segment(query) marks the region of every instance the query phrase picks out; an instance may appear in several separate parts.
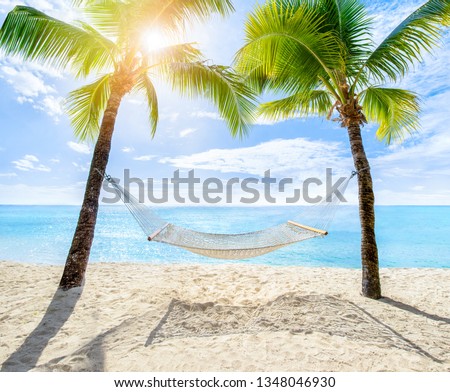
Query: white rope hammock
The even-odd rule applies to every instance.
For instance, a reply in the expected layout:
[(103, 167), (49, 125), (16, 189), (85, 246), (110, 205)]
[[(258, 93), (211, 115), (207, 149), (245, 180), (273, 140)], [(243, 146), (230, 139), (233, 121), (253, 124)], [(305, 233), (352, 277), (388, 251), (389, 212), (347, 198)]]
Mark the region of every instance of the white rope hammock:
[[(295, 243), (317, 237), (323, 237), (328, 234), (327, 229), (334, 215), (335, 207), (341, 202), (335, 193), (329, 195), (319, 204), (309, 207), (315, 217), (314, 224), (308, 222), (310, 226), (299, 223), (295, 220), (291, 220), (273, 227), (258, 231), (240, 234), (218, 234), (195, 231), (172, 224), (162, 219), (149, 207), (139, 201), (109, 176), (104, 177), (112, 186), (138, 223), (150, 241), (163, 243), (182, 248), (194, 253), (213, 258), (224, 259), (245, 259), (260, 256), (274, 251)], [(350, 180), (358, 173), (354, 173), (339, 186), (337, 190), (343, 195)]]

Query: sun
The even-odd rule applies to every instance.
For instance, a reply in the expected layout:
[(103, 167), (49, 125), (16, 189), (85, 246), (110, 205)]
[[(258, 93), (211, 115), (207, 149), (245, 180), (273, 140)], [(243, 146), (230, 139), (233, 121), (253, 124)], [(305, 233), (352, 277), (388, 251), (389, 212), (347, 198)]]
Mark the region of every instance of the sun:
[(147, 30), (142, 35), (142, 47), (144, 51), (149, 52), (153, 52), (174, 44), (171, 39), (160, 31), (156, 30)]

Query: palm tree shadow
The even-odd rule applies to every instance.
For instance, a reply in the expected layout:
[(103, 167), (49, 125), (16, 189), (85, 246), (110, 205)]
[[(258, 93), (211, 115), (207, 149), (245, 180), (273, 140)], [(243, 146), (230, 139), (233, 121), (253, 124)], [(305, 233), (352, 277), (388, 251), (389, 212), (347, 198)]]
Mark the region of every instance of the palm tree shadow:
[(350, 301), (349, 302), (351, 305), (358, 309), (372, 320), (380, 325), (389, 331), (395, 336), (396, 336), (408, 345), (412, 349), (417, 352), (421, 355), (426, 357), (437, 363), (442, 364), (444, 360), (441, 360), (435, 357), (427, 351), (421, 347), (413, 341), (409, 339), (384, 322), (383, 322), (374, 316), (369, 312), (361, 307)]
[(159, 322), (157, 326), (152, 330), (145, 344), (145, 348), (151, 345), (155, 339), (158, 333), (163, 327), (166, 322), (174, 309), (176, 304), (180, 302), (174, 299), (172, 299), (165, 314)]
[(42, 353), (47, 346), (50, 340), (59, 332), (71, 315), (82, 293), (82, 288), (79, 288), (66, 291), (58, 289), (55, 293), (42, 319), (38, 325), (25, 340), (19, 348), (13, 353), (9, 357), (2, 365), (1, 371), (16, 371), (25, 372), (30, 370), (35, 367)]
[(383, 297), (380, 301), (390, 305), (398, 308), (412, 313), (432, 320), (445, 323), (450, 325), (450, 318), (447, 318), (433, 314), (428, 313), (424, 311), (418, 309), (410, 305), (400, 302), (388, 297)]

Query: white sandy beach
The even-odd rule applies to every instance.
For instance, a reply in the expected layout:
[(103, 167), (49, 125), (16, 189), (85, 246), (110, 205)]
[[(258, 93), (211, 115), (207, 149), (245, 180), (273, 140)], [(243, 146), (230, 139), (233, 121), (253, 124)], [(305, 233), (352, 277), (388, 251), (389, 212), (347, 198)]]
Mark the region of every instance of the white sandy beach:
[(383, 301), (371, 301), (360, 296), (360, 270), (293, 267), (271, 267), (251, 265), (161, 265), (139, 264), (90, 264), (81, 298), (79, 290), (55, 294), (62, 267), (0, 262), (0, 361), (3, 371), (326, 371), (450, 371), (450, 270), (426, 269), (382, 269)]

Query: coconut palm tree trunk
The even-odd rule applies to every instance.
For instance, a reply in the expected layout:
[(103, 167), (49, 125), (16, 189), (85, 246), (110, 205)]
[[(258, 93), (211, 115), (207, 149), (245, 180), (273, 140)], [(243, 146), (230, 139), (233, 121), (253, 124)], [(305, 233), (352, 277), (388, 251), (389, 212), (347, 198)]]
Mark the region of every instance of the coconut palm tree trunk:
[(378, 252), (375, 233), (375, 216), (374, 207), (375, 199), (373, 189), (373, 184), (368, 160), (364, 148), (361, 133), (361, 129), (358, 122), (352, 121), (348, 127), (348, 131), (351, 149), (354, 161), (355, 167), (358, 172), (359, 200), (359, 208), (361, 228), (361, 249), (362, 271), (362, 294), (367, 297), (374, 299), (381, 299), (381, 290), (379, 274)]
[(104, 173), (107, 167), (116, 118), (121, 101), (126, 92), (117, 84), (111, 86), (111, 94), (106, 108), (92, 159), (83, 202), (78, 221), (59, 287), (65, 290), (81, 286), (83, 282), (93, 240), (99, 204), (99, 198), (103, 181), (103, 176), (99, 173)]

